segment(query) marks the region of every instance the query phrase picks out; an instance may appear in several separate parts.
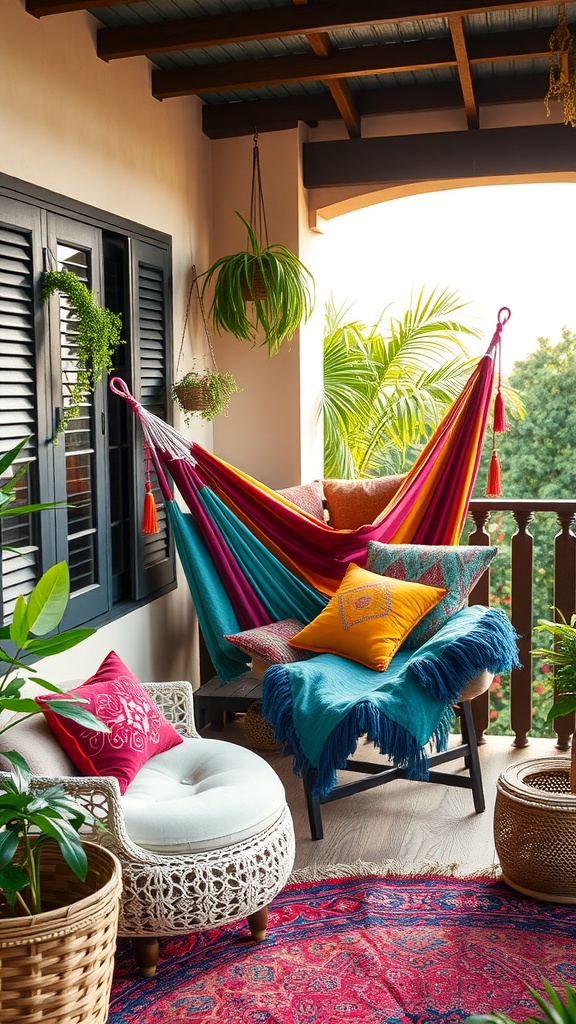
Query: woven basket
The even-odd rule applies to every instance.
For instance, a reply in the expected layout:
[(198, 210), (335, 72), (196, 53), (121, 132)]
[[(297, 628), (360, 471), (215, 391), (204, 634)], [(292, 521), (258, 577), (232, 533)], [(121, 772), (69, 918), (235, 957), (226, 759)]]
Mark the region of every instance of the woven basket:
[(56, 844), (46, 843), (41, 858), (41, 874), (44, 902), (50, 909), (31, 917), (5, 917), (6, 905), (0, 907), (0, 1019), (3, 1024), (104, 1024), (107, 1020), (115, 951), (121, 888), (121, 868), (116, 856), (96, 844), (85, 844), (89, 865), (86, 881), (82, 883), (66, 865)]
[(249, 706), (244, 716), (242, 725), (244, 734), (247, 741), (253, 749), (262, 750), (279, 750), (279, 744), (269, 722), (263, 718), (261, 712), (262, 706), (260, 702), (256, 701)]
[(173, 389), (177, 397), (179, 403), (184, 410), (192, 412), (200, 412), (206, 410), (210, 402), (210, 394), (208, 386), (205, 381), (201, 380), (196, 384), (192, 385), (175, 384)]
[(494, 821), (494, 838), (504, 880), (513, 888), (527, 895), (549, 902), (576, 904), (576, 796), (570, 793), (570, 758), (550, 758), (527, 761), (511, 766), (502, 773), (498, 779)]
[(242, 296), (245, 302), (258, 300), (263, 302), (267, 297), (267, 290), (261, 269), (256, 265), (251, 272), (251, 280), (244, 279), (241, 284)]

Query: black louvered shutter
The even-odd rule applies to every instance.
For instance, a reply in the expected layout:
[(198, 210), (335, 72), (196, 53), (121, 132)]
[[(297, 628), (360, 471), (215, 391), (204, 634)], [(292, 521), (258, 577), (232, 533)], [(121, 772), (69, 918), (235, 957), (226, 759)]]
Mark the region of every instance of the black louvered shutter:
[[(51, 447), (54, 463), (56, 497), (66, 503), (66, 508), (56, 516), (57, 558), (68, 563), (70, 575), (70, 601), (62, 624), (64, 629), (76, 626), (108, 611), (110, 606), (110, 583), (107, 443), (103, 401), (105, 384), (101, 383), (80, 405), (78, 416), (68, 420), (65, 429)], [(49, 254), (57, 269), (71, 271), (101, 300), (101, 236), (98, 229), (65, 217), (49, 214), (47, 220)], [(70, 404), (70, 390), (78, 376), (77, 320), (66, 294), (56, 293), (49, 304), (53, 401), (55, 410), (65, 410)], [(55, 427), (60, 417), (56, 414), (53, 421)]]
[[(132, 293), (133, 354), (134, 393), (145, 408), (166, 421), (169, 414), (168, 396), (171, 381), (168, 357), (168, 339), (172, 336), (170, 258), (168, 250), (134, 240), (131, 247)], [(136, 561), (136, 599), (141, 599), (175, 581), (175, 564), (173, 546), (165, 507), (153, 469), (151, 476), (158, 517), (159, 533), (147, 535), (138, 530)], [(141, 516), (145, 491), (144, 451), (136, 455), (134, 479), (136, 488), (135, 503), (137, 514)]]
[[(37, 344), (42, 318), (36, 289), (42, 267), (41, 214), (31, 206), (0, 197), (0, 452), (7, 452), (24, 438), (30, 438), (16, 465), (29, 460), (27, 471), (15, 489), (15, 505), (25, 505), (54, 498), (47, 484), (45, 448), (38, 440), (47, 434), (42, 412), (47, 403), (43, 401), (38, 414), (37, 401), (38, 381), (44, 388), (46, 377), (45, 353)], [(0, 538), (2, 545), (18, 548), (17, 552), (3, 550), (2, 555), (2, 589), (0, 600), (2, 623), (11, 617), (17, 595), (29, 595), (43, 571), (42, 555), (49, 561), (53, 542), (46, 517), (34, 513), (0, 519)]]

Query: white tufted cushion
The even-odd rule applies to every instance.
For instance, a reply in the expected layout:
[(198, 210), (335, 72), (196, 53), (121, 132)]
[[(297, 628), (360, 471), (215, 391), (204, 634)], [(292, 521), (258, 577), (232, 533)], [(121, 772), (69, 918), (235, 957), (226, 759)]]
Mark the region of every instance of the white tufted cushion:
[(121, 800), (126, 829), (133, 842), (146, 849), (159, 853), (178, 853), (218, 849), (245, 840), (261, 832), (278, 818), (285, 804), (284, 788), (279, 778), (267, 762), (252, 751), (232, 743), (218, 740), (185, 738), (182, 744), (150, 758), (129, 786)]

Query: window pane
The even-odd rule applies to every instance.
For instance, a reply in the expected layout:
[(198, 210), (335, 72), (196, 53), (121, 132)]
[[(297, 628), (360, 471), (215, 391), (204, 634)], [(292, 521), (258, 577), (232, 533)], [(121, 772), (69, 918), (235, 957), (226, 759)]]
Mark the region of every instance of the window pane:
[[(66, 500), (70, 507), (68, 511), (68, 548), (71, 588), (73, 593), (98, 583), (96, 552), (97, 535), (95, 510), (94, 417), (92, 402), (90, 397), (81, 403), (79, 413), (76, 417), (68, 421), (64, 434), (66, 466)], [(60, 333), (62, 380), (62, 405), (65, 410), (72, 405), (71, 394), (79, 374), (77, 334), (78, 321), (71, 308), (68, 298), (60, 294)], [(82, 250), (58, 243), (57, 254), (59, 269), (72, 271), (90, 288), (89, 254)]]

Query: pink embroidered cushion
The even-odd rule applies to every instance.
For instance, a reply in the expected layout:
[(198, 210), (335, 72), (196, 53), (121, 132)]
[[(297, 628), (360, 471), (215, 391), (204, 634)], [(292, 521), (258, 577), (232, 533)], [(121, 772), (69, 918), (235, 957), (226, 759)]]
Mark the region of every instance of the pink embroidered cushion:
[(311, 656), (307, 651), (294, 649), (289, 644), (289, 640), (297, 634), (303, 627), (303, 623), (293, 619), (286, 619), (240, 632), (232, 635), (226, 635), (225, 639), (237, 646), (250, 656), (271, 664), (288, 663), (307, 658)]
[(149, 757), (182, 743), (182, 738), (160, 711), (138, 681), (114, 651), (110, 652), (94, 675), (83, 684), (67, 692), (85, 700), (83, 707), (109, 726), (109, 733), (97, 732), (50, 711), (50, 701), (55, 698), (45, 695), (35, 698), (41, 708), (52, 731), (76, 767), (86, 776), (113, 776), (117, 778), (122, 794)]

